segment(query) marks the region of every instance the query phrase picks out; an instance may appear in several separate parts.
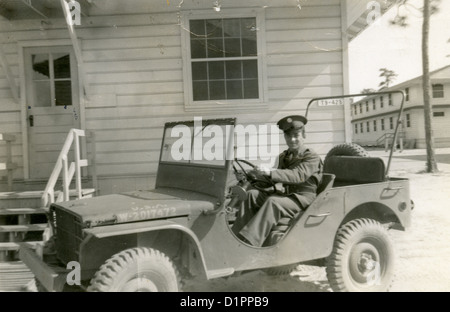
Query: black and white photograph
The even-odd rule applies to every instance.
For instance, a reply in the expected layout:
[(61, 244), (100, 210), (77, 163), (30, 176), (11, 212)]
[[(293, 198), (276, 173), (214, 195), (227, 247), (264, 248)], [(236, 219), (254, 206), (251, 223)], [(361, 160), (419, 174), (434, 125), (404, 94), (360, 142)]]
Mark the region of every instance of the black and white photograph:
[(160, 297), (173, 308), (214, 309), (270, 308), (276, 306), (274, 294), (350, 292), (377, 293), (450, 292), (450, 70), (450, 0), (0, 0), (0, 293), (170, 292), (177, 295)]

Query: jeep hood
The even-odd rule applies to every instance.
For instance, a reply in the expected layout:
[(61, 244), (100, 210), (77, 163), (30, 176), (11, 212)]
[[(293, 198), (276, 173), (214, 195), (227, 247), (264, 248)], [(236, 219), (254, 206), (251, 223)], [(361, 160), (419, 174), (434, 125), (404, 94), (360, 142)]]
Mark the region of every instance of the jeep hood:
[(102, 196), (54, 204), (51, 207), (64, 210), (77, 217), (85, 226), (89, 227), (141, 221), (156, 219), (161, 219), (191, 215), (197, 215), (215, 209), (218, 200), (210, 196), (197, 193), (174, 189), (159, 189), (148, 191), (136, 191), (127, 193)]

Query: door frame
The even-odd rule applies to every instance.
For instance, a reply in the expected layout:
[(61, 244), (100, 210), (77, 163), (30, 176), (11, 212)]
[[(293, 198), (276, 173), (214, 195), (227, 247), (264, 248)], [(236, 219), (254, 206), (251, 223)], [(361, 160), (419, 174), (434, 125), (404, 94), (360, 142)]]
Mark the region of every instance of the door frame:
[[(18, 48), (20, 83), (20, 94), (21, 116), (22, 149), (23, 159), (24, 180), (30, 180), (29, 149), (27, 109), (26, 71), (25, 64), (25, 55), (24, 51), (26, 48), (41, 47), (73, 46), (71, 39), (56, 39), (54, 40), (43, 40), (21, 41), (17, 41)], [(85, 128), (85, 103), (86, 99), (84, 95), (80, 73), (77, 70), (79, 108), (79, 114), (80, 119), (79, 121), (80, 127), (83, 131)], [(85, 155), (86, 151), (86, 143), (82, 141), (81, 149)]]

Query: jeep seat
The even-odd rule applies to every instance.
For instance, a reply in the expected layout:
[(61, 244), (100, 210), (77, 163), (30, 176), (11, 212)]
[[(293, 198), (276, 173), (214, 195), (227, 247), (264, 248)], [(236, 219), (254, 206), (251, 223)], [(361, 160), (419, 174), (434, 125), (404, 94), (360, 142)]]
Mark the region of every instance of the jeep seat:
[[(294, 220), (298, 219), (298, 218), (302, 212), (300, 212), (292, 218), (288, 218), (288, 217), (280, 219), (276, 226), (272, 230), (265, 242), (263, 246), (268, 246), (276, 244), (284, 235), (291, 226)], [(317, 195), (318, 195), (332, 187), (335, 179), (335, 175), (331, 174), (323, 174), (321, 183), (319, 185), (317, 191)]]
[(386, 180), (385, 171), (385, 164), (381, 158), (371, 157), (349, 156), (332, 156), (327, 158), (324, 165), (324, 173), (334, 174), (336, 177), (335, 186), (339, 186), (359, 184), (374, 183), (382, 182)]

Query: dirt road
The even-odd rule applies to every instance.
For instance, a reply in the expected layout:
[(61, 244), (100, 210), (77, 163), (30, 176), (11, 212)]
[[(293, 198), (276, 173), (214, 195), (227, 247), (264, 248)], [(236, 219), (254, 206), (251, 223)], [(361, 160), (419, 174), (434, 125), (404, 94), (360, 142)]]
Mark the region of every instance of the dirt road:
[[(391, 235), (395, 244), (397, 257), (396, 268), (396, 277), (391, 292), (446, 292), (450, 291), (450, 226), (450, 164), (439, 164), (439, 169), (444, 172), (436, 174), (417, 173), (424, 168), (424, 162), (418, 159), (404, 158), (395, 158), (392, 164), (392, 175), (410, 178), (411, 196), (415, 203), (415, 208), (413, 212), (412, 227), (406, 232), (392, 231)], [(326, 276), (324, 268), (320, 268), (305, 266), (300, 266), (290, 275), (279, 277), (269, 276), (260, 271), (226, 279), (221, 279), (204, 282), (191, 281), (185, 287), (184, 291), (223, 292), (324, 292), (331, 291)], [(387, 154), (381, 153), (372, 153), (380, 157), (385, 158)]]

